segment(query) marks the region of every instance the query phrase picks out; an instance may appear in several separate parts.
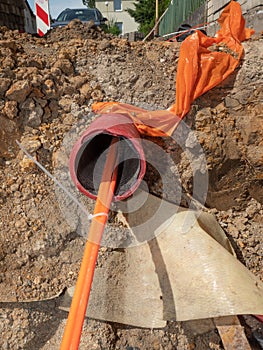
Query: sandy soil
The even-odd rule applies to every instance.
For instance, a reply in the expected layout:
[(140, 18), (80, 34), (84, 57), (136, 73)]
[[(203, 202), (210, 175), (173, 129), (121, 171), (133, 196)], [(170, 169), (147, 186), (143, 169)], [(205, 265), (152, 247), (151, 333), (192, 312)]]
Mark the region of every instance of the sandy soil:
[[(67, 28), (53, 30), (42, 39), (0, 28), (0, 229), (0, 312), (1, 349), (58, 349), (68, 313), (58, 309), (62, 291), (75, 283), (83, 252), (85, 238), (78, 221), (67, 204), (60, 208), (60, 198), (52, 180), (23, 155), (15, 143), (16, 139), (52, 173), (67, 173), (68, 152), (75, 136), (95, 118), (91, 111), (92, 102), (114, 100), (152, 109), (168, 108), (175, 100), (175, 81), (180, 44), (155, 41), (145, 43), (131, 42), (106, 35), (96, 28), (72, 22)], [(257, 36), (244, 44), (245, 54), (239, 69), (223, 83), (196, 100), (184, 122), (194, 131), (206, 157), (209, 182), (205, 208), (214, 214), (230, 240), (240, 261), (259, 278), (263, 281), (262, 264), (262, 205), (263, 201), (262, 180), (263, 155), (262, 140), (262, 51), (262, 36)], [(169, 322), (164, 329), (144, 329), (86, 319), (80, 349), (121, 349), (132, 350), (173, 349), (186, 350), (223, 349), (216, 327), (208, 321), (182, 322)], [(173, 164), (163, 164), (169, 174), (167, 193), (162, 193), (161, 181), (150, 164), (147, 169), (146, 178), (150, 192), (185, 206), (189, 204), (187, 195), (194, 195), (193, 180), (202, 174), (198, 162), (193, 164), (195, 144), (192, 133), (188, 132), (174, 140), (161, 139), (151, 140), (170, 154)], [(263, 331), (262, 325), (251, 316), (240, 317), (253, 350), (262, 347)], [(173, 176), (179, 174), (182, 197), (177, 199)], [(107, 229), (115, 231), (122, 226), (113, 214)], [(104, 247), (100, 253), (100, 262), (108, 251)], [(87, 205), (91, 211), (93, 203), (89, 201)]]

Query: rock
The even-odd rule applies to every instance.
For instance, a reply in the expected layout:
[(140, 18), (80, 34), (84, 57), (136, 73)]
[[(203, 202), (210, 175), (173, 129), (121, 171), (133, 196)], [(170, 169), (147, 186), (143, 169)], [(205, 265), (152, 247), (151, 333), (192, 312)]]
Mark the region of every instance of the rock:
[(35, 67), (39, 69), (43, 69), (44, 64), (42, 60), (37, 58), (32, 58), (32, 59), (28, 61), (28, 66), (33, 67)]
[(87, 77), (83, 76), (81, 76), (77, 75), (79, 76), (74, 76), (69, 78), (69, 80), (72, 85), (75, 89), (78, 89), (87, 82)]
[(16, 42), (17, 41), (11, 40), (0, 40), (0, 47), (8, 48), (9, 49), (14, 52), (16, 52), (18, 50), (18, 46)]
[(10, 100), (13, 100), (18, 102), (19, 103), (24, 102), (26, 98), (29, 94), (31, 90), (31, 88), (29, 82), (26, 80), (21, 80), (23, 81), (18, 81), (13, 84), (7, 91), (6, 93), (6, 97)]
[(250, 218), (254, 216), (254, 214), (258, 212), (258, 210), (257, 206), (256, 206), (252, 204), (253, 205), (249, 205), (246, 209), (246, 212), (248, 216), (249, 218), (250, 216)]
[(238, 91), (234, 96), (236, 100), (238, 100), (239, 103), (244, 105), (244, 104), (248, 103), (248, 101), (252, 94), (252, 90), (251, 92), (249, 89), (245, 89), (247, 90)]
[(28, 225), (27, 224), (27, 220), (26, 222), (25, 218), (22, 218), (18, 220), (15, 223), (15, 227), (18, 231), (23, 232), (27, 229)]
[(11, 185), (10, 188), (11, 192), (16, 192), (19, 188), (19, 184), (15, 183)]
[(40, 276), (37, 276), (33, 281), (34, 284), (38, 285), (44, 281), (44, 278)]
[(62, 107), (65, 112), (70, 112), (71, 108), (72, 100), (70, 97), (71, 96), (65, 96), (60, 99), (58, 103), (60, 107)]
[(49, 79), (45, 80), (45, 81), (42, 86), (42, 91), (44, 95), (48, 98), (56, 98), (58, 97), (58, 93), (57, 88), (53, 80)]
[(84, 83), (86, 84), (83, 84), (79, 90), (81, 95), (85, 96), (86, 99), (89, 99), (91, 96), (91, 94), (93, 90), (89, 84), (88, 83)]
[(66, 59), (60, 59), (54, 64), (54, 68), (59, 68), (64, 74), (68, 75), (72, 75), (74, 72), (74, 68), (70, 60)]
[(230, 234), (232, 237), (237, 238), (239, 237), (239, 232), (238, 228), (231, 224), (228, 224), (228, 226), (227, 230)]
[(225, 107), (227, 108), (231, 108), (238, 107), (239, 105), (239, 101), (233, 98), (227, 96), (225, 99)]
[(28, 172), (34, 170), (36, 167), (35, 163), (31, 160), (25, 155), (21, 161), (20, 160), (19, 165), (22, 171), (24, 172)]
[[(92, 98), (94, 102), (98, 102), (103, 101), (104, 95), (102, 91), (100, 90), (102, 89), (97, 88), (99, 89), (94, 89), (91, 94), (91, 98)], [(89, 99), (88, 95), (85, 95), (85, 98), (88, 99)]]
[(103, 39), (99, 45), (99, 49), (101, 50), (104, 50), (110, 47), (111, 45), (109, 41), (110, 40), (104, 39), (104, 41)]
[(52, 114), (52, 117), (55, 118), (58, 116), (58, 102), (55, 100), (51, 100), (49, 104), (49, 108)]
[(17, 117), (18, 113), (17, 102), (15, 101), (6, 101), (5, 105), (2, 111), (7, 118), (12, 120), (13, 119)]
[(36, 152), (41, 146), (41, 143), (38, 136), (27, 136), (23, 138), (22, 137), (21, 143), (24, 148), (30, 153)]
[(8, 89), (11, 83), (11, 79), (7, 78), (2, 78), (1, 76), (0, 81), (0, 96), (4, 96), (5, 93)]
[(24, 119), (24, 124), (33, 128), (35, 128), (39, 127), (42, 121), (42, 117), (44, 113), (44, 112), (43, 108), (37, 103), (35, 103), (32, 99), (28, 99), (22, 106), (22, 111), (23, 109), (22, 115), (25, 116)]

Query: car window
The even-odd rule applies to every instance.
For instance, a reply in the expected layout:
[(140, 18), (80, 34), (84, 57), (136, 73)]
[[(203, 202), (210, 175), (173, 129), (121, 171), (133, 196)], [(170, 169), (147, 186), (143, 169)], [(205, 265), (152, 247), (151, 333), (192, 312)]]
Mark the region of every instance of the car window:
[(65, 14), (63, 11), (57, 18), (56, 20), (60, 22), (64, 21), (64, 18)]
[(61, 22), (65, 22), (70, 21), (74, 19), (78, 19), (82, 21), (96, 20), (96, 18), (95, 11), (87, 9), (79, 9), (81, 10), (77, 10), (67, 11), (63, 12), (58, 16), (57, 21)]
[(96, 14), (98, 19), (101, 20), (103, 19), (103, 17), (100, 11), (98, 10), (96, 10)]

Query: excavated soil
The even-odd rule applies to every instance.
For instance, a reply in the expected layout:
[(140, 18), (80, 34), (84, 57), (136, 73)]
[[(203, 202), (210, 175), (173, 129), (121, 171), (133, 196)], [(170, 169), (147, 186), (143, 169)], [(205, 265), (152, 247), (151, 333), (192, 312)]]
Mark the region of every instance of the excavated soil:
[[(75, 284), (86, 238), (80, 235), (78, 222), (66, 219), (52, 180), (29, 160), (18, 147), (15, 140), (19, 140), (32, 155), (53, 174), (63, 168), (66, 172), (70, 142), (65, 144), (66, 137), (71, 140), (96, 117), (91, 112), (92, 103), (100, 101), (118, 101), (150, 109), (165, 109), (174, 103), (176, 70), (180, 47), (178, 43), (154, 41), (148, 42), (131, 42), (105, 34), (95, 27), (74, 21), (69, 26), (51, 31), (43, 39), (0, 28), (0, 230), (0, 312), (1, 349), (47, 350), (58, 349), (68, 313), (58, 309), (61, 291)], [(240, 66), (227, 80), (195, 101), (185, 121), (192, 131), (185, 129), (170, 140), (160, 138), (146, 140), (158, 145), (171, 157), (173, 164), (159, 162), (168, 176), (168, 190), (163, 191), (162, 181), (150, 163), (147, 168), (145, 179), (151, 192), (187, 207), (195, 194), (193, 181), (204, 175), (203, 162), (196, 155), (197, 142), (201, 145), (205, 156), (209, 179), (206, 199), (195, 198), (196, 206), (201, 201), (204, 209), (214, 213), (232, 244), (240, 261), (263, 281), (262, 262), (263, 250), (262, 229), (263, 197), (262, 182), (263, 156), (262, 59), (263, 53), (262, 36), (258, 35), (244, 43), (245, 54)], [(169, 322), (164, 329), (144, 329), (86, 319), (84, 326), (80, 349), (122, 349), (131, 350), (174, 349), (185, 350), (224, 349), (215, 327), (208, 327), (205, 322)], [(251, 316), (240, 317), (252, 349), (261, 349), (263, 336), (263, 326)], [(114, 232), (123, 224), (117, 215), (112, 214), (108, 227)], [(107, 253), (107, 248), (103, 247), (100, 252), (100, 262)], [(181, 185), (182, 195), (178, 200), (176, 188)], [(176, 173), (180, 181), (172, 180)]]

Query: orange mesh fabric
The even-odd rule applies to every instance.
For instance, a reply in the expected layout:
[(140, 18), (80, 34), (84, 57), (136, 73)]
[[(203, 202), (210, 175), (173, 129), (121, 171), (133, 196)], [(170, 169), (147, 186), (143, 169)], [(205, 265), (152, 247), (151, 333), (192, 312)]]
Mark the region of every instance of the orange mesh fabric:
[(141, 134), (153, 136), (163, 136), (167, 134), (171, 135), (179, 122), (179, 118), (173, 113), (166, 110), (148, 111), (138, 107), (131, 105), (123, 103), (113, 102), (101, 102), (93, 104), (92, 108), (95, 113), (102, 114), (112, 113), (117, 114), (124, 114), (131, 118)]
[[(180, 121), (189, 112), (191, 103), (198, 97), (220, 83), (233, 72), (238, 65), (243, 53), (242, 41), (250, 38), (254, 31), (246, 28), (240, 5), (236, 1), (231, 1), (229, 5), (225, 8), (218, 20), (221, 27), (214, 37), (208, 37), (201, 32), (197, 31), (186, 39), (181, 46), (178, 65), (176, 83), (176, 103), (167, 110), (149, 111), (131, 105), (115, 102), (97, 103), (93, 105), (93, 110), (97, 113), (122, 113), (128, 115), (134, 122), (140, 133), (155, 136), (171, 135)], [(226, 52), (211, 51), (209, 48), (213, 44), (225, 46)]]

